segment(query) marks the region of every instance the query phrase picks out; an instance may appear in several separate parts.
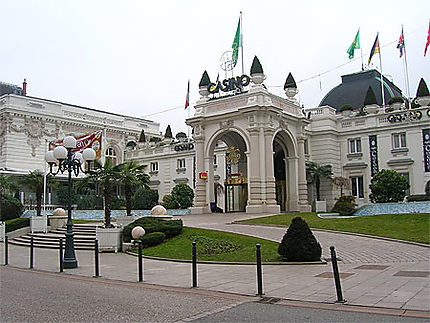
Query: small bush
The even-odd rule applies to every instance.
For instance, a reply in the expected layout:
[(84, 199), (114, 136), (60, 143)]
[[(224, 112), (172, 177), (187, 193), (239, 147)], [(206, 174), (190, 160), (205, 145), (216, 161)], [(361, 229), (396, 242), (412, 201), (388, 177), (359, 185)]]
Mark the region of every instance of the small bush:
[(158, 191), (144, 188), (139, 188), (135, 193), (132, 198), (132, 208), (136, 210), (145, 210), (150, 209), (156, 205), (157, 205), (159, 196), (158, 195)]
[(430, 196), (428, 196), (425, 194), (419, 194), (415, 195), (411, 195), (407, 197), (408, 202), (415, 202), (426, 201), (430, 201)]
[(11, 232), (16, 230), (22, 228), (26, 227), (30, 225), (30, 219), (28, 218), (14, 218), (16, 219), (7, 220), (6, 223), (6, 232)]
[(295, 217), (282, 239), (282, 240), (278, 248), (278, 253), (289, 261), (315, 261), (320, 260), (322, 250), (320, 245), (309, 228), (306, 222), (300, 217)]
[(125, 209), (125, 200), (119, 197), (115, 196), (112, 197), (111, 206), (111, 210), (118, 210)]
[(341, 196), (336, 202), (332, 210), (332, 212), (334, 212), (338, 213), (342, 216), (348, 216), (353, 214), (357, 205), (355, 202), (355, 196), (346, 195), (345, 196)]
[(1, 200), (0, 211), (1, 211), (0, 216), (1, 221), (3, 221), (18, 218), (20, 217), (23, 211), (23, 206), (19, 199), (15, 198), (14, 197), (9, 195), (4, 194), (1, 196)]
[(123, 242), (129, 242), (132, 240), (131, 231), (136, 226), (142, 226), (147, 234), (154, 232), (163, 232), (167, 239), (171, 238), (180, 234), (183, 228), (183, 224), (182, 220), (165, 220), (157, 218), (151, 217), (144, 217), (135, 221), (124, 227), (122, 235), (123, 235)]
[(170, 194), (166, 194), (168, 195), (163, 196), (162, 201), (162, 206), (166, 208), (167, 209), (177, 209), (179, 208), (179, 204), (174, 200)]
[(142, 237), (139, 239), (142, 243), (142, 247), (145, 248), (155, 246), (162, 243), (166, 238), (166, 235), (162, 232), (153, 232), (146, 234)]
[(173, 188), (171, 193), (172, 199), (178, 203), (180, 209), (185, 209), (189, 207), (193, 206), (194, 192), (192, 188), (186, 184), (178, 184)]
[(404, 103), (404, 102), (403, 98), (398, 96), (393, 96), (395, 97), (391, 97), (388, 101), (389, 106), (390, 105), (396, 103)]
[(347, 104), (345, 104), (341, 106), (340, 111), (340, 112), (347, 111), (353, 111), (354, 109), (351, 105)]
[(373, 203), (382, 203), (397, 202), (402, 201), (406, 194), (406, 191), (410, 186), (406, 178), (399, 174), (393, 170), (382, 169), (382, 170), (375, 174), (371, 180), (371, 183), (369, 187), (372, 193), (369, 195), (370, 199)]

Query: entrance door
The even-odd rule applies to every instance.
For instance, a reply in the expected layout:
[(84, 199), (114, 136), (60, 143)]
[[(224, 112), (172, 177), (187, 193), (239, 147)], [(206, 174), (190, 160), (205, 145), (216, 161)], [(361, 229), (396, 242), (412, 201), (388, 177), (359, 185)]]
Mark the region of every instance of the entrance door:
[(248, 194), (247, 189), (247, 184), (226, 184), (225, 187), (226, 209), (226, 212), (245, 212), (246, 203)]

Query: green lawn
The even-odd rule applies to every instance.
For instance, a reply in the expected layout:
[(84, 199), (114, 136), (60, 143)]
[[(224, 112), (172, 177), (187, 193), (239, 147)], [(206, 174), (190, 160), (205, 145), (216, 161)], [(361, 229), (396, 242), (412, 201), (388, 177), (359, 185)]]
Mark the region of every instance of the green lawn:
[(430, 244), (430, 214), (405, 214), (379, 215), (364, 217), (336, 219), (321, 219), (314, 213), (293, 213), (291, 214), (284, 214), (254, 219), (239, 221), (241, 223), (264, 225), (283, 226), (288, 226), (294, 217), (299, 216), (303, 218), (308, 224), (310, 228), (359, 233), (377, 236)]
[(184, 228), (181, 234), (162, 244), (154, 247), (144, 249), (142, 253), (146, 256), (151, 256), (164, 258), (192, 260), (192, 242), (196, 240), (197, 256), (198, 260), (205, 261), (234, 262), (256, 262), (256, 245), (258, 242), (261, 246), (262, 262), (278, 262), (282, 260), (277, 251), (278, 243), (270, 241), (242, 235), (210, 230), (191, 228)]

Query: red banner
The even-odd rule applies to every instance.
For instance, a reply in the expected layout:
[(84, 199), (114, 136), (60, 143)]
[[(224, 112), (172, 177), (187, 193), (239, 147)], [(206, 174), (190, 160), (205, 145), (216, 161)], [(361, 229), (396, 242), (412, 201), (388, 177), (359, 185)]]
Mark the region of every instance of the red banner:
[[(96, 154), (96, 160), (100, 159), (101, 155), (102, 147), (102, 136), (103, 132), (101, 129), (96, 131), (76, 138), (76, 148), (73, 149), (72, 152), (82, 152), (86, 148), (91, 148), (95, 150)], [(49, 150), (51, 150), (58, 146), (63, 145), (63, 140), (59, 140), (54, 142), (50, 142), (49, 146)]]

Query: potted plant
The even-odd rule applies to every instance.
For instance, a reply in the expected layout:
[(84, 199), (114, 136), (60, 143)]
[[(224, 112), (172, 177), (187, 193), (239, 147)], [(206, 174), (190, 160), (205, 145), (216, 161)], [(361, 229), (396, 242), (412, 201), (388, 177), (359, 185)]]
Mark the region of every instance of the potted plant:
[(346, 117), (350, 116), (352, 112), (354, 109), (351, 105), (347, 104), (345, 104), (341, 106), (340, 111), (342, 115)]
[(295, 80), (290, 72), (288, 75), (284, 85), (284, 90), (287, 97), (291, 99), (292, 98), (298, 93), (297, 88), (297, 86)]
[(114, 186), (118, 183), (119, 173), (118, 169), (114, 164), (111, 158), (106, 158), (104, 165), (101, 165), (99, 162), (95, 161), (95, 169), (89, 172), (88, 179), (99, 183), (104, 199), (104, 226), (96, 228), (96, 237), (99, 242), (99, 246), (100, 250), (113, 250), (116, 252), (121, 249), (121, 236), (122, 228), (116, 227), (111, 223), (111, 207), (114, 190)]
[(368, 113), (376, 113), (378, 108), (377, 101), (375, 94), (371, 87), (369, 85), (364, 101), (364, 108), (363, 110)]
[(261, 64), (257, 56), (254, 56), (250, 72), (252, 81), (254, 84), (258, 85), (262, 84), (266, 77), (264, 74), (264, 72)]
[(421, 78), (417, 91), (416, 95), (417, 99), (416, 99), (418, 104), (421, 106), (426, 106), (429, 104), (430, 100), (430, 96), (428, 88), (423, 78)]
[(388, 103), (393, 109), (393, 111), (399, 110), (401, 109), (404, 102), (403, 98), (398, 96), (393, 96), (395, 97), (391, 97), (388, 101)]
[(315, 183), (316, 192), (315, 211), (318, 212), (326, 212), (326, 201), (320, 201), (320, 187), (322, 178), (327, 178), (331, 179), (333, 174), (331, 165), (319, 165), (314, 162), (307, 162), (306, 165), (306, 169), (307, 177), (310, 183)]

